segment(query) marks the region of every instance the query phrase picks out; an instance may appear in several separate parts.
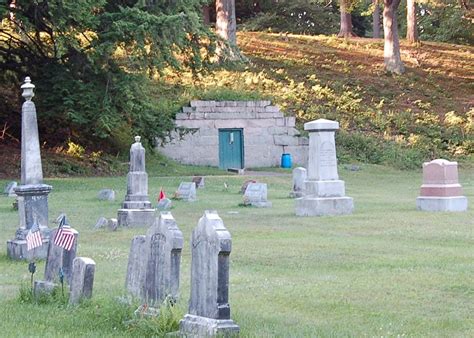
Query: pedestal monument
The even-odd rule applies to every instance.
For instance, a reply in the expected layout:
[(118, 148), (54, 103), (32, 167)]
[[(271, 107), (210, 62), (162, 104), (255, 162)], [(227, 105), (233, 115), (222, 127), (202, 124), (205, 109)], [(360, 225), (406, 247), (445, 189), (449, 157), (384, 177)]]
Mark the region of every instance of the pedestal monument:
[(417, 209), (425, 211), (435, 211), (458, 212), (466, 211), (468, 207), (468, 203), (467, 199), (463, 194), (462, 186), (458, 182), (458, 166), (457, 162), (452, 162), (442, 159), (437, 159), (430, 162), (423, 163), (423, 183), (420, 189), (420, 195), (416, 200)]
[[(26, 100), (22, 106), (21, 152), (21, 184), (14, 189), (18, 197), (18, 206), (20, 226), (16, 233), (15, 238), (7, 242), (7, 255), (12, 259), (42, 259), (46, 258), (49, 243), (50, 231), (48, 227), (48, 195), (52, 188), (50, 185), (43, 184), (43, 178), (40, 149), (35, 103), (31, 102), (34, 95), (33, 89), (36, 87), (31, 83), (30, 77), (25, 77), (25, 83), (20, 87), (23, 91), (22, 95)], [(43, 245), (27, 252), (26, 236), (33, 224), (34, 220), (38, 223), (42, 237)]]
[(345, 196), (345, 182), (339, 179), (337, 165), (335, 142), (335, 131), (339, 129), (339, 122), (324, 119), (320, 119), (311, 122), (305, 123), (304, 129), (309, 131), (309, 158), (307, 172), (307, 178), (305, 182), (304, 196), (295, 200), (295, 210), (297, 216), (312, 216), (335, 215), (350, 214), (353, 210), (353, 198)]
[(140, 141), (140, 136), (135, 136), (135, 144), (132, 144), (130, 152), (130, 170), (127, 176), (127, 193), (121, 209), (118, 210), (118, 226), (149, 226), (153, 225), (155, 218), (155, 209), (153, 209), (148, 197), (148, 177), (145, 168), (145, 150)]

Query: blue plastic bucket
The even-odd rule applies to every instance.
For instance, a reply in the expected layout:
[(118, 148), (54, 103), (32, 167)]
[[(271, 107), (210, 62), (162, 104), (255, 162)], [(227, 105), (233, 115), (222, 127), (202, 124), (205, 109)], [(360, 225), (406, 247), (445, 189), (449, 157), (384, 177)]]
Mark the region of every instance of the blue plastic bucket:
[(283, 153), (281, 157), (281, 168), (291, 168), (292, 166), (292, 161), (291, 154), (287, 153)]

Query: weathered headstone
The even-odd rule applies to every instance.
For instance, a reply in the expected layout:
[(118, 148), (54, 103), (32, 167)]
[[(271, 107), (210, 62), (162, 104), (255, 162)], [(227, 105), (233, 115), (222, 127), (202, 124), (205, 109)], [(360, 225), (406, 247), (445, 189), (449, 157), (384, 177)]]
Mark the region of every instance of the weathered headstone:
[(146, 238), (146, 252), (147, 262), (146, 279), (144, 287), (144, 295), (147, 303), (152, 304), (161, 303), (164, 299), (168, 297), (172, 300), (177, 300), (179, 293), (179, 278), (181, 257), (181, 253), (183, 245), (183, 237), (182, 233), (179, 229), (175, 220), (170, 212), (161, 212), (154, 225), (148, 230)]
[(70, 293), (69, 304), (75, 304), (79, 303), (81, 299), (88, 298), (92, 297), (93, 286), (95, 270), (96, 263), (90, 258), (84, 257), (77, 257), (74, 259), (73, 266), (72, 277), (70, 285)]
[(180, 199), (184, 201), (192, 202), (196, 200), (196, 187), (195, 183), (191, 182), (181, 182), (176, 193), (176, 198)]
[(104, 189), (100, 190), (97, 196), (99, 200), (114, 201), (115, 199), (115, 191), (111, 189)]
[(294, 169), (293, 170), (292, 174), (293, 178), (293, 187), (291, 192), (290, 193), (290, 197), (294, 198), (298, 198), (303, 196), (304, 194), (304, 182), (306, 181), (307, 173), (306, 169), (302, 167), (298, 167)]
[(423, 164), (423, 183), (420, 190), (420, 195), (416, 200), (417, 209), (425, 211), (466, 211), (468, 206), (467, 198), (463, 194), (462, 187), (458, 181), (458, 171), (457, 162), (452, 162), (442, 159), (437, 159)]
[(267, 200), (267, 183), (249, 183), (246, 190), (243, 198), (244, 202), (244, 205), (249, 205), (261, 208), (272, 207), (272, 203)]
[(240, 194), (244, 194), (247, 188), (250, 183), (257, 183), (257, 181), (255, 180), (249, 180), (245, 181), (242, 185), (240, 190)]
[(128, 226), (132, 227), (139, 226), (150, 226), (153, 224), (155, 217), (155, 209), (153, 209), (148, 197), (148, 176), (145, 170), (145, 150), (140, 141), (141, 137), (136, 135), (134, 144), (132, 144), (130, 151), (130, 169), (127, 178), (127, 193), (121, 209), (118, 210), (118, 226)]
[(106, 227), (108, 224), (108, 219), (104, 217), (100, 217), (97, 221), (95, 225), (94, 226), (95, 229), (98, 229)]
[(192, 182), (195, 183), (197, 189), (206, 187), (205, 186), (205, 178), (202, 176), (196, 176), (192, 178)]
[[(22, 96), (26, 99), (22, 106), (21, 159), (21, 185), (17, 186), (14, 190), (17, 196), (20, 222), (20, 226), (16, 233), (15, 238), (7, 242), (7, 255), (12, 259), (26, 259), (31, 260), (35, 258), (40, 259), (46, 258), (49, 241), (48, 214), (48, 195), (52, 188), (50, 185), (43, 184), (43, 178), (36, 111), (35, 105), (31, 100), (34, 95), (33, 90), (35, 86), (31, 82), (28, 76), (21, 87), (23, 90)], [(33, 224), (34, 220), (39, 224), (42, 237), (43, 245), (30, 251), (27, 250), (26, 237)]]
[(9, 197), (15, 197), (17, 196), (14, 190), (18, 185), (16, 181), (11, 181), (5, 186), (4, 193)]
[(172, 205), (172, 201), (171, 200), (167, 198), (162, 198), (157, 204), (157, 209), (160, 210), (167, 210), (171, 209)]
[(191, 295), (188, 312), (180, 322), (180, 335), (202, 337), (220, 335), (226, 336), (239, 334), (240, 329), (230, 317), (230, 307), (228, 298), (229, 292), (229, 258), (232, 243), (231, 236), (225, 227), (222, 220), (215, 211), (206, 211), (193, 231), (191, 247), (192, 252), (191, 273)]
[(133, 238), (131, 244), (128, 262), (126, 278), (126, 288), (129, 293), (134, 297), (144, 300), (144, 287), (146, 279), (147, 258), (146, 241), (146, 235), (138, 235)]
[(338, 174), (335, 141), (335, 131), (339, 129), (339, 122), (324, 119), (320, 119), (315, 121), (309, 122), (304, 125), (305, 130), (309, 131), (310, 138), (309, 145), (309, 157), (304, 196), (295, 200), (295, 206), (296, 215), (301, 216), (312, 216), (333, 215), (350, 214), (353, 210), (353, 199), (349, 197), (345, 196), (345, 185), (344, 181), (340, 180)]
[(128, 264), (126, 282), (126, 287), (130, 294), (140, 299), (150, 305), (159, 304), (165, 299), (177, 300), (179, 292), (179, 278), (181, 255), (183, 243), (183, 236), (170, 212), (161, 212), (154, 225), (148, 229), (147, 236), (135, 236), (131, 246)]
[[(58, 282), (59, 278), (59, 271), (61, 267), (66, 281), (70, 283), (71, 279), (72, 269), (73, 262), (76, 257), (78, 238), (79, 233), (74, 229), (71, 228), (71, 231), (74, 232), (74, 243), (70, 251), (63, 248), (54, 244), (53, 240), (51, 240), (49, 244), (48, 253), (45, 266), (45, 270), (44, 279), (49, 282)], [(51, 233), (51, 239), (55, 238), (58, 229), (54, 229)]]

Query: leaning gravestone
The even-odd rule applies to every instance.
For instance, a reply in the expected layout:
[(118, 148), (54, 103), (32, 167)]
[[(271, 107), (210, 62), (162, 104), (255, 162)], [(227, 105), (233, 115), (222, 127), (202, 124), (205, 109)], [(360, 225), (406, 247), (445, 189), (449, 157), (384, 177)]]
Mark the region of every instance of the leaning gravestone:
[(303, 196), (304, 194), (304, 183), (306, 179), (307, 175), (307, 173), (306, 169), (301, 167), (294, 168), (292, 174), (293, 178), (293, 189), (291, 193), (290, 191), (290, 197), (295, 198), (299, 198)]
[(16, 181), (11, 181), (5, 186), (4, 193), (9, 197), (15, 197), (17, 196), (14, 190), (18, 185)]
[[(43, 184), (43, 177), (35, 103), (31, 102), (34, 95), (33, 89), (36, 87), (31, 83), (30, 77), (26, 77), (25, 82), (21, 87), (23, 90), (22, 96), (26, 99), (22, 106), (21, 156), (21, 184), (14, 189), (14, 191), (18, 197), (18, 209), (20, 221), (20, 226), (17, 231), (14, 239), (7, 241), (7, 255), (12, 259), (42, 259), (46, 258), (49, 241), (48, 214), (48, 195), (52, 188), (50, 185)], [(26, 236), (33, 225), (35, 219), (38, 224), (41, 232), (43, 245), (30, 251), (27, 251)]]
[(423, 183), (420, 190), (420, 195), (416, 200), (417, 209), (425, 211), (466, 211), (468, 206), (467, 198), (463, 194), (462, 188), (458, 181), (458, 171), (457, 162), (452, 162), (442, 159), (437, 159), (423, 164)]
[(157, 204), (157, 209), (160, 210), (168, 210), (172, 208), (172, 202), (171, 200), (167, 198), (162, 198)]
[(189, 303), (189, 311), (180, 322), (180, 334), (184, 336), (203, 337), (219, 335), (226, 336), (239, 334), (240, 328), (230, 318), (230, 307), (228, 299), (229, 275), (229, 258), (232, 243), (231, 236), (225, 227), (222, 220), (215, 211), (206, 211), (193, 231), (191, 247), (192, 252), (191, 273), (191, 297)]
[(150, 305), (158, 304), (167, 298), (176, 302), (179, 292), (179, 279), (182, 245), (183, 247), (183, 236), (170, 212), (161, 212), (154, 225), (148, 229), (147, 236), (135, 236), (131, 246), (128, 264), (126, 282), (126, 288), (130, 294), (141, 299), (144, 302)]
[(96, 263), (92, 259), (84, 257), (78, 257), (74, 259), (73, 265), (72, 278), (70, 285), (70, 293), (69, 304), (75, 304), (80, 303), (81, 299), (88, 298), (92, 297), (93, 286), (95, 270)]
[(335, 141), (335, 131), (339, 129), (339, 122), (324, 119), (320, 119), (312, 122), (305, 123), (304, 128), (309, 131), (309, 156), (307, 176), (305, 183), (305, 192), (304, 196), (295, 200), (296, 215), (301, 216), (312, 216), (333, 215), (350, 214), (353, 210), (353, 199), (349, 197), (345, 196), (345, 185), (344, 181), (340, 180), (338, 174)]
[(108, 219), (104, 217), (100, 217), (97, 221), (94, 227), (96, 229), (100, 229), (106, 227), (108, 224)]
[(104, 189), (100, 190), (97, 196), (99, 200), (114, 201), (115, 199), (115, 191), (111, 189)]
[(127, 193), (121, 209), (118, 210), (118, 226), (150, 226), (153, 224), (155, 217), (155, 209), (153, 209), (148, 197), (148, 177), (145, 168), (145, 150), (140, 141), (141, 137), (136, 135), (134, 144), (132, 144), (130, 151), (130, 170), (127, 176)]
[(192, 182), (195, 183), (197, 189), (206, 187), (205, 186), (205, 180), (203, 176), (196, 176), (192, 178)]
[(176, 193), (176, 198), (185, 201), (192, 202), (196, 200), (196, 186), (194, 182), (181, 182)]
[(267, 200), (267, 183), (249, 183), (246, 190), (243, 198), (244, 200), (244, 205), (257, 207), (261, 208), (272, 207), (272, 203)]

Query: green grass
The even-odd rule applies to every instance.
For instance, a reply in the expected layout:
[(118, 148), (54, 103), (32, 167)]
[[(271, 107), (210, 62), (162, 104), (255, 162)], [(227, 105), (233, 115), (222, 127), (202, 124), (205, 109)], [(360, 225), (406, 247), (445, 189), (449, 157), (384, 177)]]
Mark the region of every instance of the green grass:
[[(237, 192), (247, 176), (214, 176), (206, 178), (206, 187), (198, 191), (198, 201), (191, 203), (175, 201), (172, 212), (185, 238), (182, 261), (179, 312), (185, 313), (189, 295), (190, 259), (190, 234), (205, 209), (217, 209), (232, 236), (233, 246), (231, 255), (230, 292), (231, 317), (240, 325), (243, 337), (364, 336), (418, 336), (465, 337), (474, 335), (474, 248), (474, 209), (461, 213), (428, 213), (415, 210), (415, 202), (421, 182), (421, 171), (400, 171), (380, 166), (362, 165), (362, 170), (354, 172), (340, 168), (340, 175), (346, 182), (347, 194), (355, 199), (355, 211), (353, 215), (335, 217), (303, 218), (294, 216), (294, 200), (287, 198), (291, 185), (291, 176), (254, 177), (269, 184), (269, 198), (273, 203), (272, 209), (238, 208), (242, 198)], [(61, 212), (66, 212), (72, 225), (80, 232), (78, 255), (93, 258), (97, 264), (93, 299), (77, 307), (70, 308), (54, 302), (40, 305), (18, 301), (19, 286), (30, 281), (26, 262), (10, 262), (6, 257), (6, 241), (13, 237), (18, 224), (18, 214), (11, 209), (11, 198), (0, 197), (0, 300), (1, 336), (9, 337), (30, 336), (78, 336), (97, 337), (146, 336), (150, 328), (128, 327), (122, 322), (130, 318), (131, 309), (117, 303), (115, 299), (123, 294), (130, 241), (134, 235), (146, 233), (144, 228), (120, 229), (116, 232), (93, 229), (99, 216), (115, 217), (126, 189), (126, 177), (76, 178), (46, 180), (54, 187), (50, 197), (50, 221)], [(185, 177), (149, 177), (150, 195), (154, 201), (161, 185), (170, 196)], [(460, 179), (471, 206), (474, 199), (474, 169), (460, 171)], [(102, 188), (115, 188), (118, 199), (114, 202), (97, 201), (96, 194)], [(43, 276), (44, 263), (39, 263), (37, 279)], [(228, 192), (224, 190), (224, 181), (229, 184)]]

